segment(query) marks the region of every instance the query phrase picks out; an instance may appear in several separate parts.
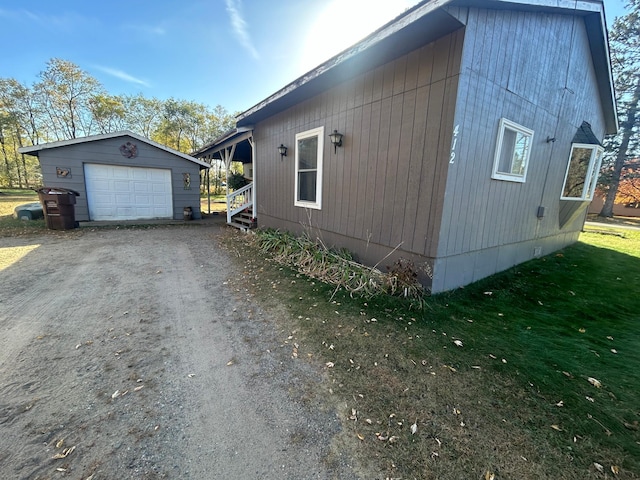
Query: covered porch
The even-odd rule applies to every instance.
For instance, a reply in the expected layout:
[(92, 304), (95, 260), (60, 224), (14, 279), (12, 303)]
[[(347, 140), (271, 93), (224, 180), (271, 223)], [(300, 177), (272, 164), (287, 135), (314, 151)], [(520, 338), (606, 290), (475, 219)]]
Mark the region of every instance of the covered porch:
[[(208, 145), (193, 153), (191, 155), (211, 165), (216, 161), (220, 161), (225, 167), (226, 213), (226, 220), (228, 224), (244, 230), (254, 227), (257, 223), (257, 219), (254, 214), (254, 206), (256, 202), (254, 161), (255, 157), (255, 144), (253, 138), (253, 126), (245, 126), (232, 129)], [(229, 182), (231, 171), (231, 165), (234, 161), (243, 163), (243, 175), (249, 184), (230, 192)], [(211, 169), (206, 172), (207, 193), (210, 201), (211, 197), (209, 176)]]

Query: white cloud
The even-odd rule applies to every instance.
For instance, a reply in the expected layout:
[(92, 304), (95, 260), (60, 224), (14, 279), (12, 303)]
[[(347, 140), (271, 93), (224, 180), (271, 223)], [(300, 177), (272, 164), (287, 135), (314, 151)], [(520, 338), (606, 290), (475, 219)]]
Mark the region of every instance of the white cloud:
[(96, 65), (95, 68), (107, 74), (130, 83), (132, 83), (146, 87), (150, 87), (149, 83), (141, 79), (135, 77), (121, 70), (108, 67), (100, 66)]
[(225, 0), (227, 12), (229, 13), (233, 29), (241, 44), (256, 60), (259, 56), (257, 51), (253, 44), (247, 27), (248, 27), (247, 23), (242, 15), (241, 8), (241, 0)]
[(25, 9), (11, 11), (9, 10), (0, 10), (0, 16), (4, 16), (13, 20), (38, 25), (43, 28), (51, 30), (61, 30), (68, 31), (77, 30), (79, 25), (86, 25), (93, 20), (73, 12), (64, 13), (57, 15), (37, 12)]

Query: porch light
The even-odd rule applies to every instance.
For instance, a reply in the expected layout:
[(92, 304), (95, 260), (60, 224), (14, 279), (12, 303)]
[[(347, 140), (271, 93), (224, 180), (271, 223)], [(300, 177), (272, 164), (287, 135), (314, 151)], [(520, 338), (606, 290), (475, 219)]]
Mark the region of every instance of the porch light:
[(281, 156), (281, 161), (283, 157), (287, 156), (287, 147), (282, 144), (278, 147), (278, 151)]
[(333, 133), (329, 134), (330, 140), (334, 147), (334, 153), (337, 153), (337, 147), (341, 147), (342, 146), (342, 142), (343, 134), (340, 133), (336, 130), (334, 130)]

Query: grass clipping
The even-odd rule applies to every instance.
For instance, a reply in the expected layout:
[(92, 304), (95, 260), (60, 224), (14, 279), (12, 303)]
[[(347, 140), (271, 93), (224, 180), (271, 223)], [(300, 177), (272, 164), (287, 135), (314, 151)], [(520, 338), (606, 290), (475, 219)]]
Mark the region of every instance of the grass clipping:
[(352, 296), (371, 298), (376, 296), (387, 295), (421, 301), (427, 292), (418, 281), (416, 269), (412, 262), (401, 258), (390, 267), (388, 273), (384, 273), (374, 267), (367, 267), (354, 261), (350, 253), (344, 249), (336, 250), (327, 248), (320, 240), (312, 241), (307, 236), (297, 237), (290, 233), (272, 229), (256, 230), (255, 239), (260, 250), (271, 255), (276, 262), (292, 267), (301, 273), (336, 287), (336, 292), (342, 288)]

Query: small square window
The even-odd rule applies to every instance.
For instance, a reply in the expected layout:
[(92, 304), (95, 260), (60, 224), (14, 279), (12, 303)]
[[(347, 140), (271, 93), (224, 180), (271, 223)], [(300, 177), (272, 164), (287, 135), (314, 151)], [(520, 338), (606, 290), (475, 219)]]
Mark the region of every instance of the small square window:
[(561, 199), (566, 200), (590, 201), (593, 197), (602, 160), (603, 153), (603, 149), (600, 145), (584, 144), (573, 144), (566, 173), (562, 192)]
[(533, 136), (533, 131), (504, 118), (500, 120), (492, 177), (494, 179), (518, 182), (525, 182)]

